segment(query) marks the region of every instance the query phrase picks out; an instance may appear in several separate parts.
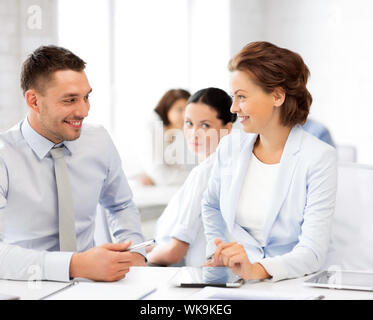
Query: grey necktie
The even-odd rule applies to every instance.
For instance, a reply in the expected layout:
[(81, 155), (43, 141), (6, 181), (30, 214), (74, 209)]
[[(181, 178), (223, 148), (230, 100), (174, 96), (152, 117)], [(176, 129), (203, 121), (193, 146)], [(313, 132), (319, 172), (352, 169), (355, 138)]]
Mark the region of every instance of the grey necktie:
[(59, 230), (59, 235), (60, 251), (70, 251), (77, 252), (76, 241), (75, 223), (73, 202), (71, 189), (68, 172), (64, 157), (64, 147), (50, 149), (51, 156), (53, 157), (54, 161), (55, 174), (57, 187), (58, 197)]

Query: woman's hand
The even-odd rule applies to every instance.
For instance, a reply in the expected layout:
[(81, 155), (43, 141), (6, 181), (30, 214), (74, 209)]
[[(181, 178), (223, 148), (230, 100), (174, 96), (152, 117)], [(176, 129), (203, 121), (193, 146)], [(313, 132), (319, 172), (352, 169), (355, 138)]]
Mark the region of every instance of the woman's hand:
[(144, 186), (151, 186), (155, 185), (154, 181), (148, 176), (144, 174), (145, 175), (141, 175), (139, 178), (140, 183)]
[(233, 272), (241, 277), (246, 280), (253, 279), (265, 279), (271, 277), (266, 271), (261, 264), (257, 263), (252, 264), (248, 258), (245, 250), (243, 246), (236, 242), (232, 242), (224, 243), (219, 239), (215, 239), (215, 243), (217, 247), (216, 251), (211, 260), (207, 262), (206, 266), (210, 267), (219, 266), (225, 266), (231, 268)]

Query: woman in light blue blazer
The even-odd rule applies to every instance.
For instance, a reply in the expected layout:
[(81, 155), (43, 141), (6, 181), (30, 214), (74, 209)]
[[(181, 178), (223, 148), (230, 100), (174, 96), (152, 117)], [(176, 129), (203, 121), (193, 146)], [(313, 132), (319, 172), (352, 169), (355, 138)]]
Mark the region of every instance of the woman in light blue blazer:
[(244, 47), (229, 63), (231, 74), (230, 84), (233, 97), (231, 112), (237, 114), (243, 129), (223, 138), (219, 146), (207, 189), (202, 200), (202, 215), (207, 243), (206, 253), (209, 258), (207, 265), (214, 266), (228, 266), (245, 279), (270, 279), (274, 281), (302, 276), (318, 271), (324, 263), (328, 249), (331, 223), (335, 205), (337, 181), (337, 162), (335, 149), (303, 130), (301, 126), (307, 119), (312, 98), (306, 87), (309, 71), (299, 55), (291, 51), (266, 42), (253, 42)]

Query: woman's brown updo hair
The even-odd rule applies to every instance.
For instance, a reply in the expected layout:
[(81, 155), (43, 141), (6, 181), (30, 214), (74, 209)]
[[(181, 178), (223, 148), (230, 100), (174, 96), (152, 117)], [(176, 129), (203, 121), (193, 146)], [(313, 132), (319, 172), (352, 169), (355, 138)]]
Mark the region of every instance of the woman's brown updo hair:
[(305, 124), (312, 101), (312, 97), (306, 87), (307, 81), (310, 74), (309, 70), (300, 55), (287, 49), (278, 47), (268, 42), (252, 42), (247, 45), (235, 56), (230, 61), (228, 67), (231, 72), (238, 70), (248, 73), (251, 79), (267, 93), (271, 93), (274, 89), (279, 87), (283, 89), (286, 95), (284, 103), (281, 107), (280, 118), (282, 125), (291, 127), (297, 124)]

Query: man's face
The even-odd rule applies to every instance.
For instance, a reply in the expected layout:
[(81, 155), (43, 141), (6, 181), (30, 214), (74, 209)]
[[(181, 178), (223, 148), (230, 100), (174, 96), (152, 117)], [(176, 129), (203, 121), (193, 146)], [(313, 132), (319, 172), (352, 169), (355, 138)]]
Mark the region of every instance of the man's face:
[(37, 132), (54, 143), (59, 143), (63, 141), (69, 141), (79, 138), (83, 121), (85, 117), (87, 117), (90, 106), (89, 101), (89, 95), (92, 90), (89, 84), (87, 77), (83, 71), (79, 72), (71, 70), (62, 70), (55, 72), (52, 76), (52, 80), (45, 83), (42, 92), (34, 90), (35, 98), (35, 107), (31, 109), (29, 118), (30, 124)]

